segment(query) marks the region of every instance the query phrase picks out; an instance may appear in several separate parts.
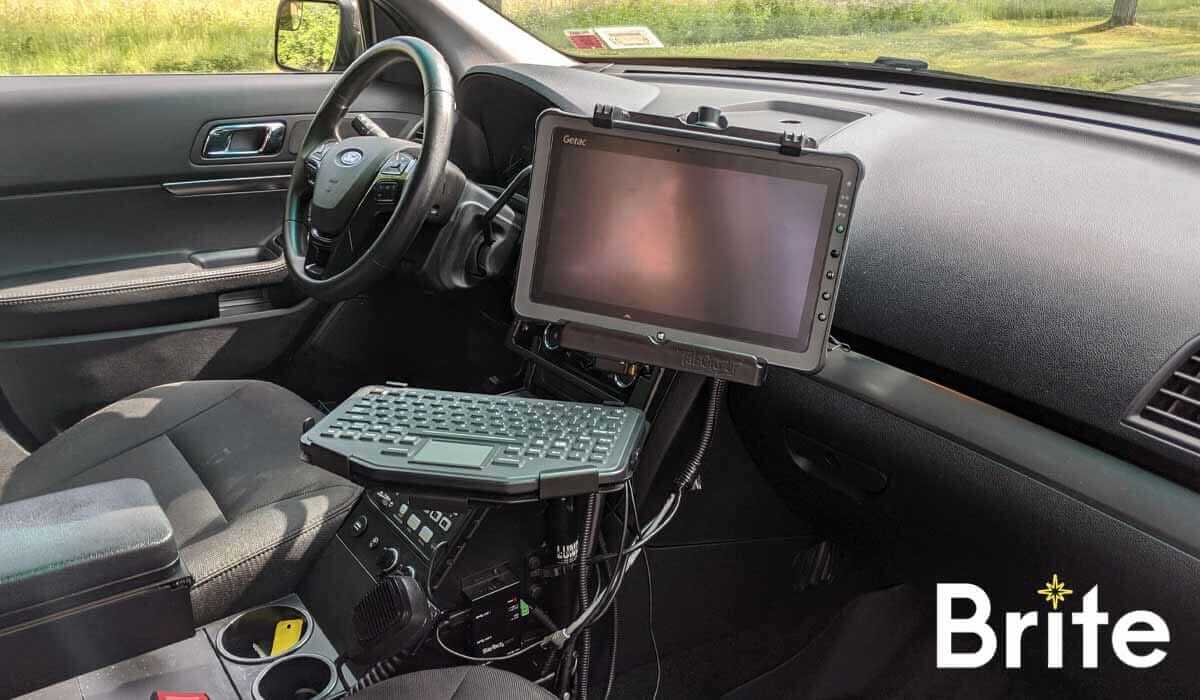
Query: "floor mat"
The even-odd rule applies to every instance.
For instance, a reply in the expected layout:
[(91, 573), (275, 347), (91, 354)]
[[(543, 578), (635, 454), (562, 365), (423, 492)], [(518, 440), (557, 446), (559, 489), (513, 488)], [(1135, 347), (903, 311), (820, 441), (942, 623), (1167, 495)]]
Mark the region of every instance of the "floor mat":
[[(837, 575), (832, 583), (812, 587), (797, 583), (792, 595), (759, 605), (750, 604), (738, 614), (739, 628), (710, 636), (696, 635), (685, 638), (697, 642), (660, 646), (661, 670), (657, 699), (716, 699), (788, 662), (800, 650), (806, 648), (842, 615), (847, 605), (861, 596), (889, 585), (889, 576), (880, 566), (879, 557), (869, 552), (839, 549)], [(621, 672), (617, 677), (610, 697), (648, 700), (654, 697), (659, 664), (650, 661)], [(659, 631), (678, 623), (655, 613), (654, 627)], [(671, 587), (667, 585), (656, 590), (656, 596), (671, 595)]]
[(793, 698), (811, 700), (826, 700), (837, 698), (945, 698), (967, 697), (983, 699), (1026, 695), (1011, 685), (1012, 677), (996, 669), (946, 672), (936, 670), (935, 614), (910, 586), (902, 585), (860, 596), (847, 605), (834, 622), (785, 663), (725, 695), (723, 700), (756, 700), (760, 698)]
[[(686, 699), (720, 698), (722, 694), (784, 662), (794, 651), (810, 642), (838, 614), (838, 603), (813, 601), (806, 605), (779, 609), (764, 623), (706, 641), (696, 646), (674, 652), (662, 648), (662, 673), (657, 696), (661, 699)], [(617, 677), (610, 697), (648, 700), (654, 696), (658, 666), (652, 662), (628, 670)]]

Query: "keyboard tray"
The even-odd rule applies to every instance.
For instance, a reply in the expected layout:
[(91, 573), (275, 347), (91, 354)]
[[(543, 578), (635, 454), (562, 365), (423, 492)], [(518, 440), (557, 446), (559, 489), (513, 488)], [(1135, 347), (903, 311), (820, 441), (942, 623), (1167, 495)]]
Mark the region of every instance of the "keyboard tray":
[(543, 497), (574, 495), (627, 480), (648, 426), (639, 408), (383, 386), (367, 386), (357, 391), (301, 437), (301, 445), (311, 462), (362, 483), (393, 482), (425, 487), (511, 496), (537, 494)]

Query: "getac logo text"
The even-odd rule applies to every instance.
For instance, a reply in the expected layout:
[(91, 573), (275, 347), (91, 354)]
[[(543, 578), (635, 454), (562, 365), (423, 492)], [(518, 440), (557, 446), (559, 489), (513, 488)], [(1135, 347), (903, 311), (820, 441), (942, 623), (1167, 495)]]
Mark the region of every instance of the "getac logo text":
[(570, 135), (564, 135), (562, 138), (562, 143), (569, 145), (584, 147), (588, 146), (588, 140), (582, 137)]
[(689, 351), (684, 351), (681, 356), (681, 364), (685, 370), (694, 370), (702, 372), (709, 372), (718, 376), (733, 376), (735, 372), (733, 361), (704, 353)]

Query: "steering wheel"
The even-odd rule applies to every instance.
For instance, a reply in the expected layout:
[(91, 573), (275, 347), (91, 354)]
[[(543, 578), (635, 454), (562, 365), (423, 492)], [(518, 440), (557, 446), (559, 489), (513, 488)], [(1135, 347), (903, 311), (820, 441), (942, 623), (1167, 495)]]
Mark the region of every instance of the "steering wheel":
[[(352, 297), (389, 273), (411, 245), (440, 193), (451, 144), (454, 107), (453, 77), (444, 58), (431, 44), (414, 37), (395, 37), (373, 45), (347, 68), (324, 99), (311, 124), (293, 169), (287, 196), (283, 230), (284, 252), (292, 278), (307, 295), (326, 301), (336, 301)], [(342, 139), (337, 131), (349, 108), (366, 86), (388, 66), (409, 59), (418, 67), (424, 88), (424, 144), (391, 137), (364, 117), (356, 118), (370, 134)], [(379, 185), (388, 185), (399, 202), (378, 235), (364, 250), (356, 250), (352, 225), (361, 207), (380, 192)]]

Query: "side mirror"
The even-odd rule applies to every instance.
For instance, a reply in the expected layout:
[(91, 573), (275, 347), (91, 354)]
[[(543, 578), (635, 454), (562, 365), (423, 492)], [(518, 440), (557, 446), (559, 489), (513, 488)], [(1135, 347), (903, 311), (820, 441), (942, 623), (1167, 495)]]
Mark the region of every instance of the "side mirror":
[(284, 71), (320, 72), (343, 69), (365, 50), (365, 44), (360, 13), (355, 0), (282, 0), (277, 8), (275, 42), (275, 62)]

